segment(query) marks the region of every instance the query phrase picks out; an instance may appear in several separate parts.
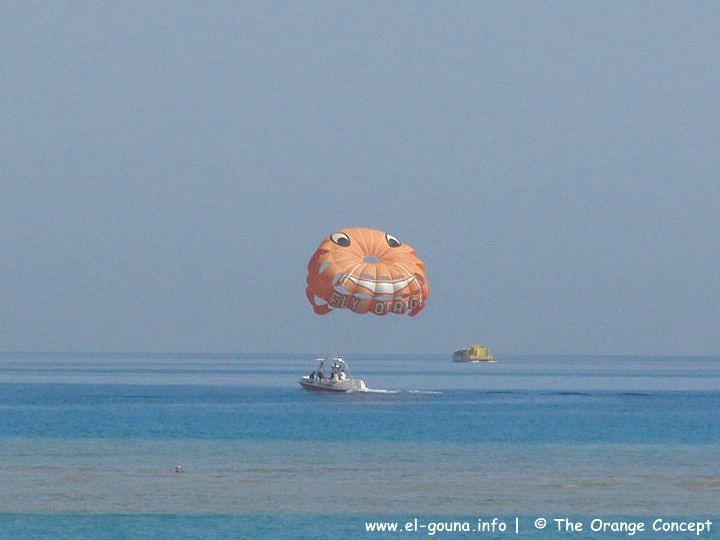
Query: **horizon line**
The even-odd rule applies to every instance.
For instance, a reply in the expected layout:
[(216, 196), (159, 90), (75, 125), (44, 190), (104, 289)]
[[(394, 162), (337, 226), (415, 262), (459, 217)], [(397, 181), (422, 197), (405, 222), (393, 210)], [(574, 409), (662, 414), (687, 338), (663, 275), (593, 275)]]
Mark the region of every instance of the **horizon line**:
[[(136, 357), (141, 356), (235, 356), (287, 356), (295, 354), (304, 356), (313, 355), (326, 355), (328, 352), (301, 352), (235, 351), (228, 352), (212, 351), (201, 352), (195, 351), (130, 351), (86, 350), (0, 350), (0, 355), (70, 355), (89, 356), (93, 355), (124, 356)], [(631, 354), (601, 353), (585, 353), (493, 352), (495, 356), (516, 357), (564, 357), (607, 358), (627, 358), (642, 357), (665, 358), (720, 358), (720, 353), (711, 354), (675, 353), (655, 354), (651, 353)], [(356, 351), (341, 353), (346, 356), (368, 356), (372, 357), (393, 356), (452, 356), (452, 352), (444, 353), (393, 353), (389, 352), (369, 353)]]

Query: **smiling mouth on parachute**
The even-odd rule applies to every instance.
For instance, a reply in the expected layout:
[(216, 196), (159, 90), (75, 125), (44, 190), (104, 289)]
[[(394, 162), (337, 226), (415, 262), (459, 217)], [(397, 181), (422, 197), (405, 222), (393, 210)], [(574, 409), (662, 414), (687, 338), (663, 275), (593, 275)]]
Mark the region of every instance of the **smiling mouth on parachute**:
[(351, 282), (357, 286), (366, 289), (372, 293), (377, 294), (385, 294), (392, 295), (406, 288), (414, 281), (416, 281), (416, 276), (410, 276), (406, 278), (393, 280), (385, 280), (363, 279), (350, 274), (346, 274), (336, 283), (339, 285), (347, 282)]

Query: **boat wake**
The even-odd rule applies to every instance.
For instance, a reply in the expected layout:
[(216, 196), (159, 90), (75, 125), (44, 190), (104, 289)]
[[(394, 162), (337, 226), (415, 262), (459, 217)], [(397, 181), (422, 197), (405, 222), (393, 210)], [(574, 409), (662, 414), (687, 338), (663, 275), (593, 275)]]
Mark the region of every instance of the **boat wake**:
[(403, 393), (414, 394), (442, 394), (438, 391), (414, 390), (398, 390), (382, 389), (366, 388), (357, 392), (366, 393), (389, 394), (399, 394)]
[(396, 394), (402, 392), (399, 390), (380, 389), (368, 388), (367, 387), (363, 389), (358, 391), (358, 392), (363, 393), (367, 393), (388, 394)]

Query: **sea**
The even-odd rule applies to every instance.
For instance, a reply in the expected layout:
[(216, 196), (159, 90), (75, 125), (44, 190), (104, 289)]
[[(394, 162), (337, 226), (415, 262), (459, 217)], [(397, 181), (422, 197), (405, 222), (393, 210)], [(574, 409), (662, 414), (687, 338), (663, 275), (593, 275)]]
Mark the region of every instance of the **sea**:
[(317, 393), (302, 390), (296, 381), (315, 367), (315, 354), (148, 354), (44, 353), (0, 353), (0, 539), (146, 539), (605, 538), (720, 538), (720, 357), (687, 357), (498, 355), (493, 363), (454, 363), (448, 355), (345, 355), (354, 376), (365, 380), (370, 391), (347, 394)]

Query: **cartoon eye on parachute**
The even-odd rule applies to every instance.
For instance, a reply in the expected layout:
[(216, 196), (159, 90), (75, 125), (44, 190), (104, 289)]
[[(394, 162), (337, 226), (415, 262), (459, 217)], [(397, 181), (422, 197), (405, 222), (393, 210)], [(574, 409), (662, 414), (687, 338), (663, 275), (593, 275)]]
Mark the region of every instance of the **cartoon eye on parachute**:
[(411, 246), (402, 243), (392, 235), (381, 231), (365, 228), (345, 228), (325, 238), (309, 261), (306, 294), (316, 314), (326, 314), (335, 309), (348, 309), (357, 313), (372, 313), (380, 316), (390, 313), (416, 315), (424, 308), (429, 292), (424, 263), (419, 259)]

